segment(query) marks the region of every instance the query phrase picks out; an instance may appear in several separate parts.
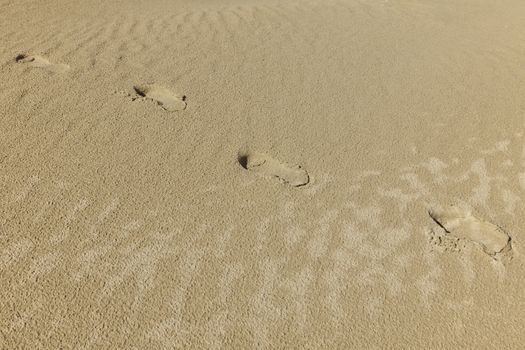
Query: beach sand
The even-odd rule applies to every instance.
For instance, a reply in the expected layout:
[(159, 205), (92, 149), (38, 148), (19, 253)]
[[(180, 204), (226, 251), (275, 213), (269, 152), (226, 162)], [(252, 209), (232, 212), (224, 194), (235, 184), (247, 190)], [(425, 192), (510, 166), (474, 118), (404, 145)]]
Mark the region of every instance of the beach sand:
[(126, 1), (78, 0), (20, 1), (0, 0), (0, 349), (287, 349), (521, 349), (525, 343), (525, 267), (521, 245), (525, 237), (525, 2), (516, 0), (369, 0), (172, 0)]

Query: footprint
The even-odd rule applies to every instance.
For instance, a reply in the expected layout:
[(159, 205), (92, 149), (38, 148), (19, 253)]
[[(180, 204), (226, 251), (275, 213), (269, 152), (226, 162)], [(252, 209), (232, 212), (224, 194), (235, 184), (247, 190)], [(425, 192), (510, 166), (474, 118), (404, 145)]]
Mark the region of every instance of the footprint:
[(525, 172), (518, 174), (519, 182), (520, 186), (524, 191), (525, 189)]
[(497, 226), (489, 222), (480, 219), (476, 217), (468, 210), (463, 209), (456, 206), (451, 206), (443, 210), (429, 210), (430, 217), (449, 235), (457, 239), (470, 241), (480, 245), (484, 252), (493, 257), (497, 257), (498, 254), (511, 251), (511, 240), (510, 236)]
[(179, 96), (168, 89), (158, 85), (154, 84), (147, 84), (141, 85), (134, 86), (134, 89), (139, 96), (155, 101), (163, 108), (168, 111), (175, 111), (184, 110), (186, 107), (185, 96)]
[(41, 68), (50, 71), (54, 73), (62, 73), (70, 69), (69, 65), (63, 64), (56, 64), (49, 62), (46, 58), (36, 55), (34, 56), (22, 54), (15, 58), (16, 62), (22, 64), (32, 67), (37, 68)]
[(264, 176), (277, 178), (281, 182), (289, 185), (295, 187), (303, 186), (309, 183), (309, 176), (306, 170), (305, 170), (299, 165), (294, 166), (283, 163), (267, 155), (259, 153), (247, 153), (245, 154), (240, 154), (238, 158), (239, 163), (244, 169), (249, 170)]

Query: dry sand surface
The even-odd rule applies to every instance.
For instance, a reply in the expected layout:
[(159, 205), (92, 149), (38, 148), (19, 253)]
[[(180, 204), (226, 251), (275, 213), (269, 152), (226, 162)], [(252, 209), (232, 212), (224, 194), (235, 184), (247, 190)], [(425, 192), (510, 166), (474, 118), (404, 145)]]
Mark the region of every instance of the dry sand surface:
[(287, 349), (523, 349), (525, 342), (525, 264), (522, 245), (525, 237), (525, 2), (521, 0), (82, 0), (0, 0), (0, 349)]

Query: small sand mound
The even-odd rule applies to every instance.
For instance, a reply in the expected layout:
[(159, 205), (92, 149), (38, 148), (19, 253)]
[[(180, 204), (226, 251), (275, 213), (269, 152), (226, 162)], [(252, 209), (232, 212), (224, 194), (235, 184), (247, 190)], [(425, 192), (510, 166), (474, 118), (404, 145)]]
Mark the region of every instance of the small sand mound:
[(63, 64), (56, 64), (52, 63), (44, 57), (36, 55), (34, 56), (21, 54), (16, 57), (16, 63), (24, 64), (31, 67), (44, 69), (54, 73), (61, 73), (66, 71), (70, 69), (69, 65)]
[(267, 155), (260, 153), (250, 153), (246, 154), (243, 154), (239, 156), (238, 160), (242, 167), (246, 169), (257, 173), (264, 176), (277, 178), (281, 182), (289, 185), (295, 187), (303, 186), (309, 183), (309, 176), (306, 170), (304, 170), (300, 165), (289, 165), (281, 162)]
[(146, 84), (144, 85), (140, 85), (134, 86), (134, 89), (138, 95), (156, 102), (163, 108), (168, 111), (177, 111), (184, 110), (186, 107), (185, 96), (180, 96), (174, 93), (170, 90), (164, 87), (154, 84)]

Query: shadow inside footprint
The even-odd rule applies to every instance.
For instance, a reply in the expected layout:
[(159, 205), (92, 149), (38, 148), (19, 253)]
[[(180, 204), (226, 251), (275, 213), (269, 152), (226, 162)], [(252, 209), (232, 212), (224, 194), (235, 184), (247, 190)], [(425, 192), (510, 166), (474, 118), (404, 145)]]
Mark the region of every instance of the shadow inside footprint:
[(62, 73), (70, 69), (69, 65), (63, 64), (56, 64), (52, 63), (45, 58), (37, 55), (33, 56), (30, 55), (20, 54), (15, 59), (16, 62), (22, 64), (35, 68), (41, 68), (49, 71), (55, 73)]
[(295, 165), (290, 165), (281, 162), (267, 155), (260, 153), (248, 153), (246, 154), (239, 154), (238, 159), (239, 164), (245, 169), (267, 177), (272, 177), (276, 178), (281, 182), (289, 185), (293, 187), (298, 187), (307, 185), (310, 181), (308, 173), (301, 166)]
[(152, 100), (156, 102), (164, 109), (168, 111), (178, 111), (186, 109), (186, 96), (180, 96), (174, 93), (170, 90), (161, 86), (154, 84), (145, 84), (143, 85), (138, 85), (134, 86), (135, 92), (140, 96), (144, 98)]
[(482, 248), (484, 252), (493, 257), (497, 257), (500, 253), (508, 253), (511, 249), (511, 239), (509, 235), (496, 225), (478, 218), (472, 214), (469, 210), (463, 209), (456, 206), (451, 206), (443, 210), (430, 210), (429, 215), (447, 234), (459, 239), (466, 240), (478, 244)]

